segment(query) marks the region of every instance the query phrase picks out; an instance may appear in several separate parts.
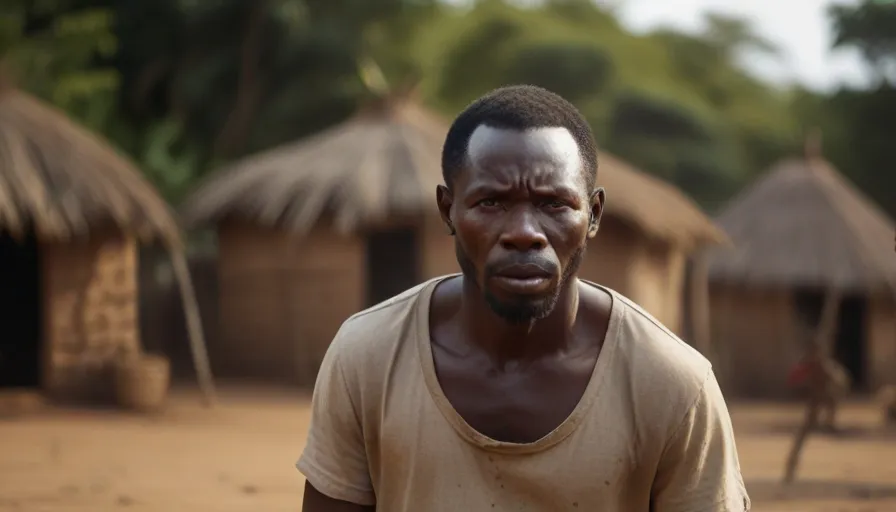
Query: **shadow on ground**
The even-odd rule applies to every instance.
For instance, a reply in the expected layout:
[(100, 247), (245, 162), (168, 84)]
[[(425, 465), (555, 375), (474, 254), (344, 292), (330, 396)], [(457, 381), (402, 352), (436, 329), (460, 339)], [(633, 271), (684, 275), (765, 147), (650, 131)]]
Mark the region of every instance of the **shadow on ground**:
[(785, 485), (778, 481), (762, 480), (747, 481), (747, 489), (753, 503), (807, 500), (859, 500), (864, 501), (889, 499), (896, 498), (896, 485), (869, 484), (858, 482), (817, 481), (798, 481)]

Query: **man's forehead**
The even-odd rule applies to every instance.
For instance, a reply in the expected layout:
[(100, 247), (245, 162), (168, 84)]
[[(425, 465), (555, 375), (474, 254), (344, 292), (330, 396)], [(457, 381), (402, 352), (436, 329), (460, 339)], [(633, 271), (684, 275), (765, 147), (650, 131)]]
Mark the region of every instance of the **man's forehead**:
[(530, 162), (550, 163), (571, 170), (580, 171), (582, 164), (580, 152), (576, 141), (568, 129), (561, 127), (546, 127), (523, 130), (504, 128), (496, 128), (483, 124), (476, 128), (471, 135), (468, 145), (468, 157), (471, 164), (476, 167), (485, 167), (490, 162), (515, 162), (519, 164)]

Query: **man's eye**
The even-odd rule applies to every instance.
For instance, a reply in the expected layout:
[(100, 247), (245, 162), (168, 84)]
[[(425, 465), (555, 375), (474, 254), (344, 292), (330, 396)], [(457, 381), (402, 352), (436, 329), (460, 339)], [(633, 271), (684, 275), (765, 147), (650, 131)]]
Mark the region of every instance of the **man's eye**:
[(553, 201), (548, 201), (544, 203), (544, 207), (545, 206), (552, 209), (558, 209), (566, 207), (566, 204), (561, 201), (555, 200)]
[(488, 207), (488, 208), (495, 207), (499, 206), (499, 204), (496, 200), (492, 199), (485, 199), (478, 202), (479, 206)]

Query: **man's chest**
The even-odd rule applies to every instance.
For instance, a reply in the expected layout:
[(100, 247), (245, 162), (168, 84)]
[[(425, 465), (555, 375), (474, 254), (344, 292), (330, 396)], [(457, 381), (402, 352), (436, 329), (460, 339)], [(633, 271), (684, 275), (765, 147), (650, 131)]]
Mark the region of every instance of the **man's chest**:
[[(430, 395), (425, 386), (405, 387), (400, 400), (384, 400), (376, 431), (368, 431), (368, 458), (372, 480), (379, 500), (429, 504), (416, 510), (490, 509), (493, 502), (498, 510), (575, 510), (572, 503), (578, 503), (581, 510), (647, 510), (638, 508), (617, 508), (616, 504), (649, 497), (651, 479), (655, 469), (655, 460), (639, 448), (631, 412), (620, 414), (617, 410), (622, 404), (611, 396), (595, 402), (578, 417), (574, 425), (565, 425), (561, 437), (552, 433), (548, 443), (540, 440), (520, 448), (485, 438), (468, 422), (459, 420), (460, 414), (452, 415), (441, 397)], [(437, 498), (457, 508), (436, 506), (432, 500)], [(482, 416), (470, 416), (488, 418), (489, 412), (481, 411)], [(405, 510), (388, 507), (384, 510)]]
[(478, 432), (494, 440), (513, 443), (532, 443), (554, 431), (574, 414), (585, 393), (593, 374), (595, 358), (588, 358), (541, 364), (525, 368), (509, 368), (499, 371), (486, 365), (481, 368), (471, 369), (447, 359), (440, 361), (437, 357), (438, 377), (441, 388), (451, 407), (465, 422)]
[[(491, 510), (517, 510), (540, 511), (571, 510), (632, 511), (647, 510), (652, 472), (647, 464), (639, 463), (631, 438), (619, 428), (597, 428), (587, 422), (556, 443), (529, 453), (525, 451), (502, 452), (470, 439), (443, 418), (437, 408), (421, 407), (413, 417), (402, 413), (393, 420), (384, 422), (378, 445), (375, 467), (370, 468), (378, 499), (386, 510)], [(417, 508), (403, 508), (403, 504), (415, 504)]]
[(540, 385), (536, 382), (511, 377), (484, 386), (460, 381), (454, 386), (446, 387), (445, 393), (453, 408), (475, 430), (492, 439), (515, 443), (532, 443), (553, 431), (572, 414), (580, 400), (582, 387), (569, 385)]

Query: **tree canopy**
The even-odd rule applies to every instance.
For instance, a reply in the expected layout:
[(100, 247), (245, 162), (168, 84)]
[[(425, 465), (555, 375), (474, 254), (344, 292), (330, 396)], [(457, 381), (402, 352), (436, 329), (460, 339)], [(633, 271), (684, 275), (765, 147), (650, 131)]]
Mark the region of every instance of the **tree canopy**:
[(461, 7), (432, 0), (8, 0), (0, 9), (0, 48), (8, 73), (21, 87), (57, 105), (128, 153), (172, 202), (176, 202), (204, 174), (222, 162), (305, 136), (341, 121), (373, 96), (408, 83), (417, 83), (423, 102), (449, 116), (491, 88), (510, 83), (532, 83), (552, 89), (576, 103), (591, 123), (602, 148), (678, 185), (712, 212), (776, 159), (802, 151), (803, 137), (814, 127), (823, 130), (825, 154), (847, 175), (895, 214), (896, 173), (889, 169), (888, 148), (896, 132), (896, 4), (866, 0), (855, 6), (830, 8), (838, 45), (858, 48), (877, 78), (872, 90), (843, 89), (827, 95), (803, 89), (785, 90), (765, 84), (738, 65), (744, 52), (778, 53), (774, 45), (756, 35), (746, 21), (710, 13), (702, 33), (684, 33), (666, 29), (639, 36), (626, 30), (609, 10), (589, 0), (546, 0), (539, 2), (480, 0)]

